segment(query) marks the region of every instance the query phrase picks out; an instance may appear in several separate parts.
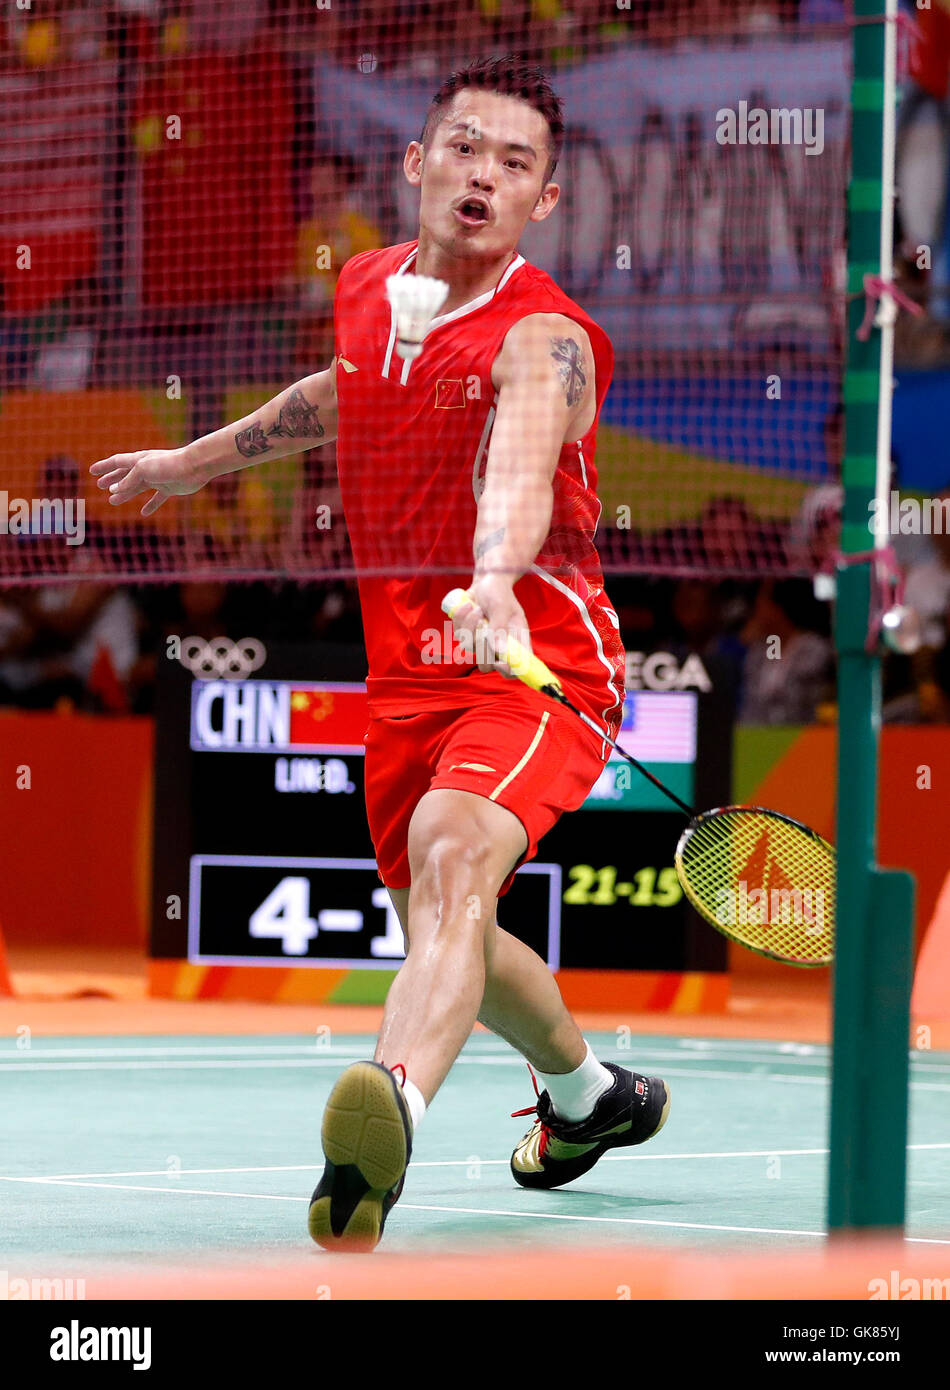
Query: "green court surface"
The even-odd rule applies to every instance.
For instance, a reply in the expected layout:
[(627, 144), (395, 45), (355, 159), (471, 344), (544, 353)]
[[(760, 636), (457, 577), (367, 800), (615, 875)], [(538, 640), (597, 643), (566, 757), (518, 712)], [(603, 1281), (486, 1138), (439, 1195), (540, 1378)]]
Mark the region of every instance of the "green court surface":
[[(0, 1177), (0, 1263), (23, 1274), (53, 1268), (63, 1275), (80, 1275), (92, 1268), (205, 1258), (271, 1259), (307, 1245), (306, 1206), (322, 1165), (319, 1135), (323, 1104), (338, 1073), (349, 1061), (373, 1055), (371, 1038), (267, 1036), (44, 1038), (23, 1051), (10, 1038), (0, 1053), (0, 1104), (4, 1136)], [(471, 1039), (419, 1129), (404, 1195), (390, 1216), (383, 1247), (392, 1252), (476, 1252), (487, 1244), (522, 1250), (639, 1244), (708, 1250), (813, 1249), (824, 1230), (829, 1094), (827, 1049), (816, 1045), (588, 1034), (599, 1057), (668, 1078), (673, 1100), (669, 1123), (655, 1141), (607, 1156), (586, 1176), (560, 1192), (529, 1192), (513, 1184), (507, 1158), (532, 1119), (508, 1117), (534, 1100), (528, 1069), (506, 1044), (482, 1033)], [(950, 1246), (950, 1053), (913, 1053), (907, 1236), (916, 1241)]]

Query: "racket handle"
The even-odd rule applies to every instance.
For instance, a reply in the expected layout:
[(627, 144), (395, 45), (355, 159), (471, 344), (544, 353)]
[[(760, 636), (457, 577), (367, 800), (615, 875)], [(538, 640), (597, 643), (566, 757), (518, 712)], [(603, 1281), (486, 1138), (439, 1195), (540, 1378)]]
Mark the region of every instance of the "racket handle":
[[(513, 675), (531, 688), (541, 692), (551, 686), (560, 696), (564, 694), (560, 681), (544, 662), (530, 652), (515, 638), (508, 635), (504, 652), (496, 653), (509, 667)], [(467, 603), (477, 606), (476, 601), (470, 593), (462, 589), (454, 589), (444, 596), (441, 607), (451, 619), (460, 607)]]

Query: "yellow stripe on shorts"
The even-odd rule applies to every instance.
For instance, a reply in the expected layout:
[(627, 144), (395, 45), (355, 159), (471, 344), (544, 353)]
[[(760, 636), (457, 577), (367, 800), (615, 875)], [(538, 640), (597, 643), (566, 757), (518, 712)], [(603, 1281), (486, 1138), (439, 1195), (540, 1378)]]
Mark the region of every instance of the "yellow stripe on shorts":
[(488, 798), (494, 801), (507, 786), (521, 771), (533, 755), (542, 737), (551, 711), (546, 711), (541, 718), (538, 728), (527, 750), (517, 764), (494, 789)]

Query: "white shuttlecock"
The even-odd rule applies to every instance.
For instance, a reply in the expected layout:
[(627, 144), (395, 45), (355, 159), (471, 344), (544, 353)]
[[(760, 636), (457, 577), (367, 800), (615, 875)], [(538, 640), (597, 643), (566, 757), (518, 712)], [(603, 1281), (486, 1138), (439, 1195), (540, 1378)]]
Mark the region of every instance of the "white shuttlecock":
[(387, 295), (396, 315), (397, 351), (402, 358), (412, 360), (420, 354), (423, 341), (435, 316), (449, 293), (449, 285), (437, 278), (414, 275), (389, 275), (386, 281)]

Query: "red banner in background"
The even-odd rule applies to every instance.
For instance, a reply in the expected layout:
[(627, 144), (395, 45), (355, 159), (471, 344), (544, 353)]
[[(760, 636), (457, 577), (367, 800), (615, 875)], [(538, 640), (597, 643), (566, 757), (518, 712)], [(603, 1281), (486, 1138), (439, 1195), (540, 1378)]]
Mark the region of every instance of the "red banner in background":
[(197, 54), (160, 60), (148, 68), (134, 107), (133, 134), (143, 172), (142, 264), (143, 304), (150, 307), (188, 306), (244, 300), (266, 294), (283, 281), (293, 267), (294, 239), (291, 179), (293, 116), (289, 76), (279, 53), (256, 52), (238, 57)]
[(0, 72), (0, 125), (5, 153), (0, 161), (0, 256), (3, 266), (4, 313), (33, 313), (60, 298), (71, 284), (94, 273), (99, 252), (108, 121), (113, 113), (117, 66), (113, 60), (92, 60), (34, 71), (14, 70)]
[(910, 74), (921, 87), (937, 100), (942, 102), (947, 94), (950, 71), (950, 11), (943, 0), (934, 0), (934, 7), (918, 8), (913, 18), (921, 37), (919, 41), (911, 43), (909, 68)]

